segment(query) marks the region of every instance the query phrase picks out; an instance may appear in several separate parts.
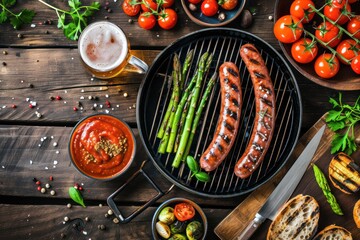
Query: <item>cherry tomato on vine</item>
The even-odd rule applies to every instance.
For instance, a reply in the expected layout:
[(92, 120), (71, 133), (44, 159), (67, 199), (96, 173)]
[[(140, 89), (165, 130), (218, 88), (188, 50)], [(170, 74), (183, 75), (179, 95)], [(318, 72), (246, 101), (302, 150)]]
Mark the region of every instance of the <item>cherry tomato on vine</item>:
[(347, 39), (340, 42), (336, 49), (337, 53), (342, 56), (349, 61), (349, 62), (345, 62), (340, 56), (339, 59), (340, 61), (345, 64), (350, 64), (350, 62), (355, 56), (359, 54), (360, 54), (359, 49), (360, 51), (360, 47), (354, 40), (350, 39)]
[(201, 5), (201, 11), (204, 15), (209, 17), (213, 16), (217, 13), (218, 9), (218, 4), (216, 0), (204, 0)]
[(357, 34), (353, 35), (355, 38), (360, 39), (360, 15), (356, 15), (358, 16), (353, 17), (349, 22), (347, 25), (347, 31), (351, 33), (352, 34), (356, 33)]
[(195, 215), (195, 211), (194, 207), (190, 204), (185, 202), (183, 202), (176, 205), (175, 204), (174, 210), (174, 214), (177, 219), (177, 220), (181, 221), (185, 221), (190, 219), (194, 217)]
[(152, 11), (148, 8), (152, 8), (151, 9), (156, 11), (158, 6), (156, 2), (156, 0), (144, 0), (144, 2), (145, 3), (141, 4), (141, 7), (142, 11), (146, 12), (150, 12)]
[(138, 19), (138, 23), (141, 28), (148, 30), (152, 29), (156, 24), (156, 19), (154, 15), (147, 12), (141, 13)]
[(346, 0), (332, 0), (327, 4), (329, 5), (337, 8), (341, 8), (346, 4)]
[(162, 5), (163, 8), (169, 8), (170, 7), (174, 4), (175, 0), (164, 0), (163, 4)]
[(219, 0), (218, 2), (221, 7), (226, 10), (231, 10), (235, 8), (237, 6), (238, 0)]
[(351, 63), (351, 67), (354, 72), (358, 74), (360, 74), (360, 55), (357, 56), (353, 59)]
[(187, 0), (190, 2), (188, 3), (197, 4), (199, 3), (203, 0)]
[(141, 8), (139, 4), (135, 5), (131, 5), (131, 1), (133, 0), (124, 0), (122, 6), (122, 8), (125, 14), (129, 16), (135, 16), (140, 12), (140, 8)]
[(160, 27), (166, 30), (168, 30), (172, 28), (176, 25), (178, 18), (177, 14), (173, 9), (169, 8), (165, 9), (163, 9), (160, 13), (158, 20), (158, 23)]
[(317, 58), (314, 65), (315, 71), (320, 77), (325, 78), (331, 78), (337, 74), (340, 68), (340, 63), (336, 56), (333, 55), (329, 53), (324, 53)]
[(330, 19), (331, 20), (341, 25), (344, 24), (350, 20), (351, 10), (351, 8), (349, 4), (347, 3), (341, 8), (339, 8), (327, 5), (324, 8), (324, 15)]
[(290, 9), (290, 15), (291, 15), (301, 20), (303, 24), (304, 23), (307, 23), (311, 21), (313, 19), (315, 12), (314, 13), (310, 7), (310, 6), (314, 6), (315, 8), (315, 4), (310, 0), (296, 0), (291, 4)]
[(314, 60), (318, 52), (318, 48), (315, 42), (308, 38), (303, 38), (293, 43), (291, 50), (291, 53), (294, 60), (300, 63), (308, 63)]
[(329, 46), (333, 48), (338, 45), (341, 40), (341, 35), (339, 28), (335, 26), (329, 22), (322, 22), (317, 28), (315, 32), (315, 36), (320, 40)]
[(299, 19), (290, 15), (285, 15), (277, 20), (274, 26), (273, 31), (275, 36), (280, 42), (287, 43), (292, 43), (299, 39), (301, 36), (303, 32), (303, 26)]

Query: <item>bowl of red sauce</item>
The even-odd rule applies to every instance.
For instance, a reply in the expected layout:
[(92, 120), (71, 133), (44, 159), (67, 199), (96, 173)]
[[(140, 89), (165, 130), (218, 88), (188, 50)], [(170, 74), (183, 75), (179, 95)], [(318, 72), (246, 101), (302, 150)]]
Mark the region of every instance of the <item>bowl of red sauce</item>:
[(136, 144), (134, 135), (130, 127), (125, 122), (114, 116), (106, 114), (95, 114), (81, 119), (72, 130), (69, 143), (69, 152), (72, 162), (77, 170), (84, 175), (93, 179), (104, 180), (111, 180), (123, 174), (130, 166), (135, 156)]

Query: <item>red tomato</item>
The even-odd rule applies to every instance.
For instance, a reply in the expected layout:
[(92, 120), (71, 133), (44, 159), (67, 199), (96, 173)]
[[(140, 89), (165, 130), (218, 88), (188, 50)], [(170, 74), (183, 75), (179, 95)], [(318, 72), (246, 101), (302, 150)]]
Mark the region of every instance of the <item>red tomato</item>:
[(194, 217), (195, 215), (195, 211), (194, 207), (190, 204), (185, 202), (183, 202), (176, 205), (175, 204), (174, 210), (174, 214), (177, 219), (177, 220), (181, 221), (185, 221), (190, 219)]
[(317, 58), (314, 65), (315, 71), (320, 77), (325, 78), (330, 78), (336, 75), (338, 72), (340, 68), (340, 63), (338, 59), (336, 57), (329, 53), (324, 53)]
[(146, 12), (145, 12), (141, 14), (140, 15), (138, 19), (138, 23), (141, 28), (148, 30), (152, 29), (156, 24), (156, 19), (154, 15)]
[(217, 13), (218, 9), (218, 4), (216, 0), (204, 0), (201, 5), (201, 11), (204, 15), (209, 17), (213, 16)]
[(360, 55), (357, 56), (353, 59), (351, 63), (351, 67), (355, 73), (360, 74)]
[(341, 34), (338, 27), (335, 26), (329, 22), (322, 22), (317, 28), (315, 32), (315, 36), (320, 40), (328, 44), (328, 46), (332, 47), (333, 48), (338, 45), (338, 44), (341, 40)]
[(156, 0), (143, 0), (143, 2), (145, 3), (141, 4), (141, 9), (145, 12), (150, 12), (152, 11), (148, 8), (150, 8), (155, 11), (156, 11), (158, 6), (156, 2)]
[(318, 50), (318, 48), (315, 41), (314, 43), (310, 38), (303, 38), (292, 44), (291, 53), (294, 60), (300, 63), (308, 63), (314, 60), (317, 54)]
[(163, 8), (169, 8), (170, 7), (174, 4), (175, 0), (164, 0), (163, 4), (162, 5)]
[(360, 39), (360, 15), (358, 15), (356, 16), (350, 20), (348, 24), (347, 23), (347, 28), (348, 32), (350, 32), (352, 34), (357, 33), (354, 36), (355, 38)]
[(358, 55), (360, 47), (359, 45), (357, 45), (355, 41), (351, 39), (348, 39), (344, 40), (337, 46), (336, 51), (337, 51), (339, 55), (343, 56), (345, 59), (349, 60), (349, 62), (345, 62), (340, 56), (339, 59), (340, 61), (345, 64), (350, 64), (350, 61), (357, 55)]
[(359, 0), (348, 0), (348, 3), (351, 4), (357, 2)]
[(176, 25), (178, 18), (177, 14), (173, 9), (169, 8), (162, 10), (159, 16), (158, 21), (160, 27), (166, 30), (168, 30), (172, 28)]
[(223, 9), (227, 10), (231, 10), (235, 8), (237, 6), (238, 0), (221, 0), (217, 2), (219, 3), (219, 4)]
[(276, 21), (276, 22), (273, 29), (275, 37), (281, 42), (286, 43), (292, 43), (299, 39), (301, 36), (303, 32), (303, 26), (299, 19), (290, 15), (285, 15)]
[(327, 4), (329, 5), (337, 8), (341, 8), (346, 4), (346, 0), (332, 0), (328, 3)]
[(132, 0), (124, 0), (122, 6), (122, 8), (125, 14), (129, 16), (136, 16), (140, 11), (140, 6), (139, 4), (135, 5), (133, 5), (131, 4)]
[(310, 7), (310, 6), (314, 6), (315, 8), (315, 4), (310, 0), (295, 0), (291, 5), (290, 10), (290, 14), (295, 17), (299, 19), (304, 23), (307, 23), (311, 21), (314, 16), (315, 12), (314, 13)]
[(203, 0), (188, 0), (189, 2), (190, 3), (197, 4), (201, 2)]
[(344, 7), (340, 8), (335, 7), (327, 5), (325, 6), (324, 11), (324, 15), (330, 19), (331, 20), (341, 25), (344, 24), (350, 20), (351, 8), (349, 4), (347, 2)]

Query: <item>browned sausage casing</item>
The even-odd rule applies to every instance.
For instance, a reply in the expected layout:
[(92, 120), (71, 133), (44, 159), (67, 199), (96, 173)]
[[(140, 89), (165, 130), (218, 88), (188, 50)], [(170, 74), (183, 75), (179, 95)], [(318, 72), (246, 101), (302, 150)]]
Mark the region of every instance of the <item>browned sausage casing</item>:
[(221, 104), (220, 115), (217, 124), (215, 135), (212, 141), (206, 150), (202, 155), (200, 159), (200, 167), (206, 171), (212, 171), (217, 168), (226, 157), (235, 141), (238, 130), (240, 119), (242, 100), (242, 92), (238, 68), (234, 63), (226, 62), (220, 66), (219, 70), (221, 90)]
[(256, 113), (252, 133), (248, 145), (245, 150), (245, 151), (236, 164), (234, 171), (237, 176), (243, 179), (249, 177), (259, 166), (263, 160), (270, 145), (274, 130), (275, 124), (275, 105), (276, 105), (273, 85), (267, 68), (258, 50), (252, 44), (244, 44), (240, 50), (240, 54), (250, 74), (254, 89), (256, 109)]

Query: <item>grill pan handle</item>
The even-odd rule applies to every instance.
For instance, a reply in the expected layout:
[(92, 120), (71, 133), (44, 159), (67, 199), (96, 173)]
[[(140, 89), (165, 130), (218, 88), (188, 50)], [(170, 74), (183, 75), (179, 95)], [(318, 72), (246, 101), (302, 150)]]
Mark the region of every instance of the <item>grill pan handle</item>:
[[(149, 207), (151, 205), (160, 198), (166, 194), (171, 191), (174, 186), (174, 184), (165, 192), (163, 192), (149, 176), (143, 169), (143, 168), (147, 161), (145, 160), (142, 164), (139, 170), (134, 173), (125, 183), (107, 198), (107, 203), (116, 216), (117, 216), (121, 223), (127, 223), (129, 222), (139, 214)], [(114, 200), (114, 199), (132, 180), (137, 177), (140, 173), (143, 175), (154, 188), (159, 193), (143, 205), (138, 208), (132, 213), (128, 216), (124, 217), (117, 206)]]

